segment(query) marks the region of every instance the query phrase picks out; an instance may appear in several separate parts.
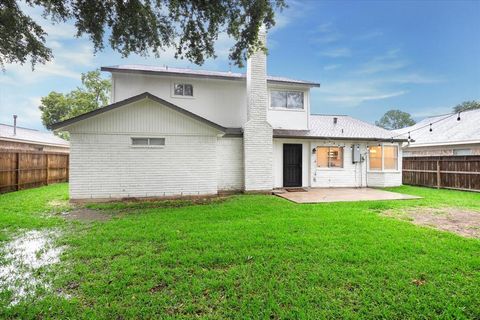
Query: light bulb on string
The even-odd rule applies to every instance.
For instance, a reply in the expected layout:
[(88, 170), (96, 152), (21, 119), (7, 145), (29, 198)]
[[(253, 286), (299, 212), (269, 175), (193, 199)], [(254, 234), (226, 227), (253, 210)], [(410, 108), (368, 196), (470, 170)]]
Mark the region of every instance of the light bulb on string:
[(430, 123), (430, 127), (429, 131), (432, 132), (433, 131), (432, 127), (432, 123)]
[(460, 111), (458, 114), (457, 121), (460, 121), (461, 120), (460, 113)]

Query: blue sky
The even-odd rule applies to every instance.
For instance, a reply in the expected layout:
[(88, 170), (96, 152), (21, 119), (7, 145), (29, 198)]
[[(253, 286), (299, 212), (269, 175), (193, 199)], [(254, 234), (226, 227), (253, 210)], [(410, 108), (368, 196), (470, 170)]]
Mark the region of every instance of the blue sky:
[[(480, 1), (288, 1), (290, 7), (277, 16), (278, 24), (268, 35), (269, 56), (268, 61), (268, 74), (321, 82), (321, 88), (312, 90), (312, 113), (347, 114), (373, 123), (387, 111), (394, 108), (410, 112), (416, 119), (449, 112), (454, 105), (466, 100), (480, 99)], [(48, 33), (47, 43), (53, 50), (55, 59), (46, 65), (38, 65), (33, 73), (29, 65), (6, 65), (6, 72), (0, 74), (0, 123), (11, 123), (12, 114), (19, 114), (19, 125), (42, 129), (38, 107), (41, 97), (52, 91), (67, 92), (80, 84), (80, 73), (107, 65), (131, 63), (197, 68), (213, 70), (228, 70), (229, 64), (227, 57), (232, 41), (222, 34), (217, 44), (218, 59), (207, 61), (203, 66), (199, 67), (185, 61), (174, 59), (172, 50), (167, 50), (160, 58), (132, 56), (126, 59), (108, 49), (94, 56), (91, 44), (84, 38), (74, 38), (75, 30), (71, 24), (51, 25), (40, 17), (41, 11), (35, 8), (27, 9)]]

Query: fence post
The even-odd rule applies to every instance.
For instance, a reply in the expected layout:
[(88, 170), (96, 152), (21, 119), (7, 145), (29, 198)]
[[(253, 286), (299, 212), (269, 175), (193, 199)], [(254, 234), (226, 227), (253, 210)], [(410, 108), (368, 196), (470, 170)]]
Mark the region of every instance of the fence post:
[(437, 189), (440, 189), (441, 187), (441, 175), (440, 166), (440, 162), (439, 160), (435, 161), (437, 162)]
[(18, 152), (16, 153), (15, 174), (16, 172), (15, 179), (15, 190), (18, 191), (19, 189), (20, 177), (20, 153)]
[(49, 154), (46, 154), (46, 179), (45, 184), (48, 185), (49, 181)]
[(69, 154), (67, 154), (66, 157), (67, 164), (66, 165), (66, 182), (69, 182), (69, 165), (70, 167), (69, 160)]

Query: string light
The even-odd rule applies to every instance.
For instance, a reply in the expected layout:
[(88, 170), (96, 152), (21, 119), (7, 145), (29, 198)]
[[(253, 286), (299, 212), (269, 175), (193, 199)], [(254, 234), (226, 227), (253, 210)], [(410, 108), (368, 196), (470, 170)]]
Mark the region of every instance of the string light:
[(432, 123), (430, 123), (430, 127), (429, 131), (432, 132), (433, 131), (432, 127)]
[[(432, 122), (432, 123), (427, 124), (411, 130), (411, 131), (408, 132), (409, 136), (409, 140), (411, 138), (410, 133), (413, 132), (423, 129), (430, 126), (431, 127), (432, 125), (445, 120), (454, 116), (457, 113), (451, 113), (453, 114), (449, 114), (443, 118), (440, 119)], [(405, 133), (401, 133), (397, 135), (391, 137), (393, 141), (393, 139), (399, 137), (404, 136)], [(461, 120), (460, 113), (459, 111), (458, 114), (457, 121), (459, 121)], [(433, 129), (432, 130), (433, 132)]]
[(409, 131), (408, 134), (408, 140), (411, 140), (411, 136)]

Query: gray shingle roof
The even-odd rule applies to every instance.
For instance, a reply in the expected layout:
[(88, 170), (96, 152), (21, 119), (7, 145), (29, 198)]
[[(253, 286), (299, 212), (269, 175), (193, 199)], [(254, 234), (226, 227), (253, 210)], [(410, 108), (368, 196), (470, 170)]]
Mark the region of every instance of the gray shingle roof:
[[(161, 66), (131, 65), (119, 65), (115, 66), (101, 67), (102, 71), (116, 72), (135, 73), (152, 74), (189, 77), (194, 77), (229, 80), (243, 80), (247, 77), (244, 73), (226, 72), (202, 70), (180, 68), (176, 68)], [(314, 82), (274, 76), (267, 76), (267, 81), (272, 83), (295, 84), (316, 87), (320, 86), (320, 84)]]
[(16, 135), (13, 134), (13, 125), (0, 124), (0, 140), (7, 139), (11, 141), (14, 140), (21, 142), (38, 144), (51, 145), (63, 147), (69, 147), (69, 142), (62, 139), (56, 136), (50, 132), (44, 132), (37, 130), (20, 127), (17, 126)]
[[(426, 118), (413, 126), (392, 131), (397, 135), (402, 134), (408, 137), (408, 132), (411, 131), (411, 138), (415, 141), (410, 144), (410, 147), (416, 147), (428, 145), (444, 145), (455, 144), (480, 143), (480, 109), (476, 110), (466, 111), (460, 114), (461, 120), (457, 122), (457, 114), (443, 115)], [(429, 123), (432, 123), (432, 132), (429, 131), (430, 128)], [(426, 128), (420, 128), (424, 126)]]
[[(311, 138), (344, 139), (366, 140), (385, 141), (391, 141), (392, 135), (390, 131), (384, 129), (360, 120), (344, 115), (311, 115), (310, 120), (310, 130), (292, 130), (274, 129), (274, 137), (288, 137)], [(403, 141), (407, 140), (402, 137), (394, 139)], [(334, 123), (334, 118), (337, 118), (337, 124)]]

